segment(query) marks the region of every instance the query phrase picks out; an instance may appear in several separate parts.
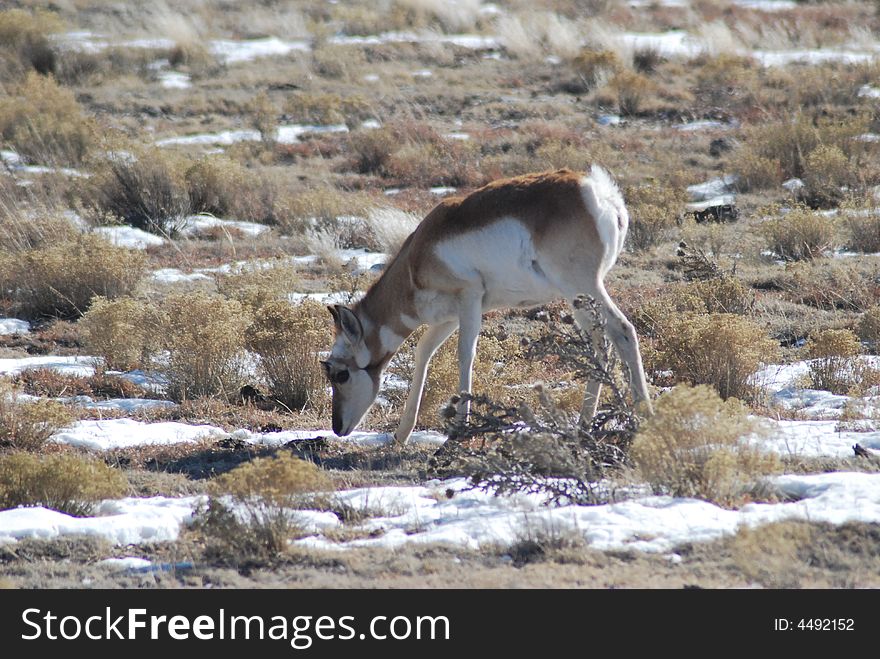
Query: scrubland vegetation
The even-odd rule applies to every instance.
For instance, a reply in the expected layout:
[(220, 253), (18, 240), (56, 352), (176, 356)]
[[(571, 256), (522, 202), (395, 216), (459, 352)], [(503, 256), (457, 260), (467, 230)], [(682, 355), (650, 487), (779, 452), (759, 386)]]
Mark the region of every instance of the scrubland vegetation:
[[(762, 419), (798, 418), (798, 411), (779, 406), (755, 374), (768, 365), (810, 360), (801, 386), (856, 398), (877, 395), (880, 373), (868, 356), (880, 354), (880, 110), (880, 59), (823, 57), (780, 65), (770, 55), (797, 50), (839, 51), (877, 43), (880, 21), (875, 2), (803, 2), (778, 11), (747, 8), (736, 2), (632, 3), (622, 1), (444, 2), (429, 0), (150, 4), (21, 0), (0, 12), (0, 316), (31, 321), (31, 333), (0, 335), (0, 359), (34, 355), (94, 355), (98, 372), (88, 377), (35, 369), (0, 379), (0, 509), (38, 505), (86, 516), (101, 499), (147, 494), (200, 494), (206, 499), (180, 541), (143, 550), (164, 560), (193, 560), (207, 567), (196, 575), (155, 577), (161, 585), (254, 585), (247, 577), (269, 568), (317, 585), (433, 585), (445, 571), (451, 585), (810, 586), (868, 585), (853, 574), (876, 574), (878, 543), (876, 528), (788, 522), (742, 531), (720, 542), (680, 548), (681, 566), (647, 554), (624, 559), (588, 548), (583, 539), (538, 532), (507, 547), (455, 551), (443, 546), (371, 554), (357, 548), (344, 556), (290, 546), (288, 540), (308, 535), (298, 508), (336, 512), (338, 541), (370, 537), (360, 522), (389, 512), (351, 506), (334, 495), (341, 488), (467, 475), (498, 486), (530, 464), (540, 477), (594, 477), (672, 497), (695, 497), (729, 508), (777, 498), (767, 480), (790, 465), (749, 442), (767, 431)], [(266, 432), (329, 427), (330, 400), (319, 359), (331, 343), (332, 324), (323, 304), (290, 293), (333, 293), (354, 300), (378, 274), (341, 256), (346, 249), (393, 254), (413, 226), (446, 194), (464, 194), (496, 178), (555, 168), (587, 169), (597, 162), (618, 181), (631, 214), (626, 248), (608, 279), (608, 289), (637, 328), (657, 414), (644, 421), (605, 388), (602, 422), (586, 429), (573, 424), (589, 369), (561, 349), (533, 352), (552, 328), (572, 324), (562, 304), (487, 315), (474, 368), (474, 391), (535, 429), (533, 444), (468, 434), (466, 459), (423, 447), (364, 447), (325, 442), (271, 449), (228, 442), (92, 452), (50, 442), (52, 434), (73, 422), (117, 414), (74, 405), (70, 397), (117, 398), (161, 397), (178, 405), (137, 412), (139, 421), (173, 420)], [(448, 431), (448, 401), (458, 384), (454, 337), (431, 362), (419, 427)], [(388, 386), (365, 422), (367, 430), (393, 431), (405, 400), (418, 331), (388, 369), (399, 386)], [(21, 556), (47, 562), (59, 548), (27, 540), (16, 553), (0, 549), (0, 571), (13, 585), (43, 584)], [(691, 51), (670, 52), (659, 42), (633, 40), (628, 34), (686, 31)], [(276, 49), (257, 59), (235, 56), (222, 44), (253, 38)], [(150, 392), (120, 375), (147, 372), (163, 386)], [(700, 212), (731, 203), (737, 214), (706, 222)], [(135, 250), (119, 230), (139, 229), (149, 246)], [(877, 470), (871, 461), (853, 459), (837, 470)], [(252, 222), (191, 225), (194, 217)], [(704, 196), (693, 187), (716, 179), (721, 187)], [(109, 585), (137, 585), (134, 577), (120, 577)], [(84, 556), (98, 550), (82, 539)], [(178, 280), (156, 276), (172, 268)]]

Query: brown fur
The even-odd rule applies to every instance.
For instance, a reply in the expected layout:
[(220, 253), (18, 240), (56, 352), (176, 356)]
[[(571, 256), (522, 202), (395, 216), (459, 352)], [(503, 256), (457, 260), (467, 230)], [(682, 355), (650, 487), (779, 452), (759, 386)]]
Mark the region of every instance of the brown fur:
[[(537, 245), (558, 240), (571, 241), (571, 234), (563, 230), (563, 223), (577, 223), (579, 232), (578, 242), (599, 242), (596, 226), (589, 219), (581, 195), (580, 183), (585, 175), (564, 168), (556, 171), (523, 175), (490, 183), (467, 196), (445, 199), (432, 210), (407, 239), (401, 249), (380, 278), (354, 308), (356, 315), (371, 318), (383, 318), (395, 333), (405, 337), (414, 330), (401, 323), (401, 315), (405, 314), (415, 318), (414, 295), (417, 289), (455, 290), (456, 281), (434, 255), (433, 248), (440, 241), (451, 236), (482, 228), (506, 217), (515, 217), (532, 229)], [(375, 357), (382, 352), (378, 333), (366, 337), (368, 347)]]

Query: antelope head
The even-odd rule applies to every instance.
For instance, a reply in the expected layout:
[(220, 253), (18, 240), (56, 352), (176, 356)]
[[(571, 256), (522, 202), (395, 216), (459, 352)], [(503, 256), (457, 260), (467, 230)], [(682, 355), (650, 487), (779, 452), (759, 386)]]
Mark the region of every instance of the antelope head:
[(333, 305), (328, 308), (334, 320), (336, 336), (329, 358), (322, 363), (332, 387), (332, 429), (337, 436), (345, 436), (351, 433), (360, 423), (377, 397), (380, 383), (381, 364), (373, 364), (372, 356), (366, 345), (364, 335), (364, 327), (354, 311), (342, 305)]

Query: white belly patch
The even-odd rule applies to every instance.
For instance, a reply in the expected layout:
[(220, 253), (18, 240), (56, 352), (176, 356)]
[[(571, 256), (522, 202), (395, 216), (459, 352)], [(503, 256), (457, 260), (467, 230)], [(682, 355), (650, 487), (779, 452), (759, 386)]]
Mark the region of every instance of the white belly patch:
[(483, 310), (508, 306), (529, 306), (552, 300), (560, 295), (558, 288), (549, 280), (540, 264), (541, 258), (536, 250), (531, 233), (523, 223), (513, 218), (508, 218), (493, 223), (481, 229), (460, 234), (438, 243), (434, 249), (435, 254), (455, 276), (483, 289)]

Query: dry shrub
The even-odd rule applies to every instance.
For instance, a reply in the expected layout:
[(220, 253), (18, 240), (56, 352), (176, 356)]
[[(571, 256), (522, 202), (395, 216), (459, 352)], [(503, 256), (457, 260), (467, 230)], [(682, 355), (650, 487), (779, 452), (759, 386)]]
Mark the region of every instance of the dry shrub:
[(326, 319), (326, 307), (315, 302), (306, 301), (296, 306), (281, 300), (273, 300), (264, 304), (255, 311), (253, 323), (246, 332), (247, 348), (259, 356), (259, 372), (268, 386), (270, 397), (290, 410), (297, 411), (309, 406), (314, 407), (325, 398), (326, 379), (317, 356), (333, 340)]
[(377, 248), (391, 256), (396, 254), (405, 241), (422, 219), (419, 215), (391, 207), (381, 207), (368, 210), (367, 225)]
[(91, 149), (95, 134), (93, 122), (84, 115), (72, 92), (58, 85), (52, 77), (46, 77), (31, 71), (21, 84), (12, 88), (9, 96), (0, 99), (0, 137), (26, 159), (42, 164), (76, 166), (82, 163)]
[(812, 561), (805, 560), (807, 556), (813, 553), (816, 533), (814, 527), (807, 521), (785, 521), (755, 527), (741, 526), (732, 540), (732, 551), (735, 564), (746, 577), (759, 583), (768, 588), (793, 588), (801, 586), (805, 571)]
[(610, 79), (617, 73), (623, 70), (623, 63), (615, 52), (608, 50), (584, 50), (573, 60), (571, 64), (577, 74), (589, 88), (600, 86)]
[(4, 200), (0, 200), (0, 252), (19, 252), (31, 250), (59, 241), (68, 241), (74, 239), (79, 232), (72, 222), (56, 208), (37, 202), (31, 208), (25, 209), (13, 200), (7, 208)]
[(57, 430), (74, 422), (76, 418), (65, 406), (57, 402), (48, 400), (26, 401), (20, 399), (16, 391), (6, 383), (0, 381), (0, 449), (9, 449), (25, 451), (38, 451)]
[(270, 557), (284, 552), (290, 539), (299, 532), (296, 510), (309, 502), (312, 495), (332, 489), (328, 477), (315, 465), (286, 453), (270, 458), (259, 458), (235, 468), (212, 481), (209, 488), (212, 496), (207, 509), (198, 516), (195, 526), (209, 538), (208, 554), (231, 563)]
[(696, 71), (697, 79), (697, 92), (711, 103), (730, 103), (730, 97), (750, 87), (756, 80), (757, 76), (755, 62), (747, 57), (723, 53), (715, 57), (708, 58), (701, 62)]
[(279, 110), (266, 92), (260, 92), (253, 100), (249, 106), (248, 109), (251, 126), (259, 132), (261, 141), (266, 148), (271, 148), (275, 145), (277, 138)]
[(699, 385), (710, 385), (725, 399), (732, 397), (750, 400), (757, 399), (759, 392), (751, 376), (762, 366), (779, 358), (779, 345), (767, 335), (763, 327), (746, 317), (728, 313), (697, 314), (676, 312), (655, 320), (654, 329), (656, 336), (652, 346), (657, 353), (658, 365), (672, 370), (676, 381)]
[(650, 181), (641, 185), (626, 187), (624, 196), (626, 200), (630, 221), (627, 233), (627, 240), (632, 249), (639, 251), (648, 249), (657, 244), (669, 239), (672, 228), (676, 226), (684, 210), (687, 198), (684, 190), (662, 184), (656, 181)]
[(694, 497), (729, 505), (739, 501), (756, 479), (782, 470), (777, 455), (762, 452), (748, 441), (761, 431), (760, 422), (748, 416), (747, 410), (740, 401), (733, 399), (722, 401), (714, 390), (707, 386), (694, 387), (679, 385), (656, 400), (655, 414), (642, 423), (633, 442), (630, 455), (641, 477), (649, 483), (656, 493), (682, 497)]
[(150, 329), (156, 333), (147, 340), (165, 352), (154, 360), (153, 368), (167, 379), (167, 394), (173, 400), (179, 401), (206, 396), (234, 400), (246, 379), (245, 332), (251, 321), (250, 312), (240, 302), (202, 293), (168, 295), (157, 311), (157, 321)]
[(324, 227), (340, 240), (338, 246), (342, 246), (347, 241), (342, 234), (344, 228), (339, 218), (363, 215), (368, 202), (364, 195), (343, 192), (331, 186), (323, 186), (302, 190), (290, 195), (284, 202), (283, 215), (277, 219), (281, 230), (288, 233), (301, 233), (306, 230), (317, 226)]
[(0, 454), (0, 510), (23, 506), (41, 506), (76, 516), (88, 516), (93, 510), (94, 504), (103, 499), (118, 498), (124, 495), (127, 489), (127, 481), (122, 472), (107, 465), (101, 461), (69, 453), (40, 456), (23, 452)]
[(746, 192), (776, 188), (782, 181), (782, 173), (781, 166), (778, 160), (765, 157), (760, 155), (750, 148), (739, 148), (731, 159), (730, 168), (737, 178), (737, 188), (742, 192)]
[(409, 142), (394, 152), (390, 157), (386, 165), (387, 175), (405, 185), (422, 188), (433, 186), (473, 186), (482, 184), (485, 180), (479, 169), (479, 146), (468, 141), (439, 139), (426, 142)]
[(638, 114), (648, 96), (656, 92), (656, 86), (654, 82), (642, 74), (627, 70), (623, 70), (618, 72), (612, 77), (607, 86), (617, 99), (618, 109), (621, 115), (630, 116)]
[(257, 310), (270, 302), (287, 296), (296, 290), (300, 282), (300, 278), (292, 264), (283, 262), (273, 263), (245, 265), (234, 268), (227, 273), (220, 273), (215, 276), (218, 291), (225, 297), (236, 300), (252, 310)]
[(12, 80), (31, 70), (44, 75), (54, 73), (57, 65), (57, 57), (51, 46), (50, 35), (61, 31), (63, 27), (56, 15), (40, 8), (32, 12), (19, 9), (9, 9), (0, 12), (0, 79)]
[(13, 378), (14, 384), (21, 387), (25, 392), (33, 395), (47, 397), (91, 396), (121, 398), (143, 397), (145, 393), (143, 389), (129, 380), (119, 376), (101, 372), (88, 376), (69, 375), (50, 368), (35, 368), (24, 370)]
[(288, 200), (276, 179), (243, 166), (238, 162), (224, 155), (201, 158), (185, 170), (184, 180), (192, 212), (268, 224), (277, 224), (288, 212)]
[(710, 278), (666, 286), (657, 295), (653, 296), (643, 304), (632, 314), (633, 322), (639, 330), (649, 335), (656, 336), (663, 328), (669, 317), (687, 313), (700, 314), (721, 313), (743, 315), (749, 315), (754, 309), (756, 299), (753, 291), (734, 276), (723, 275)]
[(168, 59), (171, 66), (176, 68), (183, 67), (194, 77), (204, 77), (218, 72), (222, 67), (216, 56), (203, 44), (197, 41), (180, 41), (175, 44), (168, 54)]
[(835, 394), (847, 395), (860, 378), (861, 362), (857, 357), (861, 352), (861, 345), (855, 333), (845, 329), (827, 329), (810, 336), (806, 346), (807, 357), (811, 360), (809, 367), (810, 388), (824, 390)]
[[(854, 159), (866, 148), (865, 144), (855, 138), (868, 130), (868, 120), (864, 117), (848, 117), (844, 120), (825, 119), (814, 119), (804, 114), (799, 114), (792, 120), (767, 123), (756, 126), (746, 132), (746, 144), (744, 148), (750, 150), (754, 157), (760, 157), (779, 163), (784, 178), (796, 177), (804, 178), (809, 169), (807, 162), (808, 156), (819, 146), (838, 147), (847, 159)], [(816, 167), (827, 159), (827, 154), (820, 159), (817, 155)]]
[(9, 291), (13, 310), (19, 317), (34, 319), (46, 317), (75, 318), (87, 310), (94, 295), (112, 298), (130, 295), (144, 275), (145, 269), (144, 255), (134, 250), (114, 246), (98, 235), (84, 234), (40, 248), (12, 254), (0, 253), (0, 288)]
[(111, 220), (121, 221), (136, 228), (162, 235), (172, 236), (177, 233), (192, 210), (184, 179), (187, 163), (172, 152), (154, 147), (139, 148), (131, 146), (129, 150), (112, 152), (97, 162), (95, 175), (90, 182), (88, 202), (99, 214)]
[(856, 169), (847, 156), (838, 145), (819, 145), (806, 157), (804, 179), (805, 186), (801, 193), (811, 207), (836, 207), (844, 197), (844, 192), (842, 188), (852, 186), (857, 180), (857, 174)]
[(335, 93), (311, 93), (299, 92), (289, 97), (285, 104), (285, 112), (295, 122), (314, 125), (347, 124), (355, 125), (371, 116), (368, 101), (362, 96), (353, 94), (343, 96)]
[(385, 175), (387, 165), (393, 153), (399, 146), (399, 136), (394, 129), (386, 127), (375, 129), (365, 129), (354, 131), (349, 135), (349, 145), (353, 158), (353, 166), (356, 171), (363, 174), (372, 174)]
[(786, 264), (785, 272), (781, 279), (781, 287), (790, 301), (821, 309), (833, 310), (838, 309), (862, 311), (880, 302), (880, 284), (877, 279), (876, 267), (868, 263), (862, 264), (852, 260), (824, 259), (813, 261)]
[(840, 221), (847, 236), (846, 245), (849, 249), (870, 254), (880, 252), (880, 210), (876, 209), (873, 201), (843, 203), (840, 208), (842, 217)]
[(783, 260), (790, 261), (810, 260), (821, 256), (823, 252), (833, 247), (835, 242), (835, 220), (802, 205), (798, 205), (785, 214), (767, 220), (759, 227), (767, 242), (768, 248)]
[(866, 309), (859, 320), (857, 328), (857, 333), (858, 337), (874, 346), (880, 345), (880, 306), (875, 305)]
[(152, 344), (155, 332), (154, 328), (158, 320), (155, 309), (143, 301), (130, 297), (123, 297), (112, 300), (104, 297), (95, 297), (91, 306), (78, 323), (83, 331), (83, 344), (90, 353), (102, 358), (104, 369), (126, 371), (147, 366), (157, 350)]

